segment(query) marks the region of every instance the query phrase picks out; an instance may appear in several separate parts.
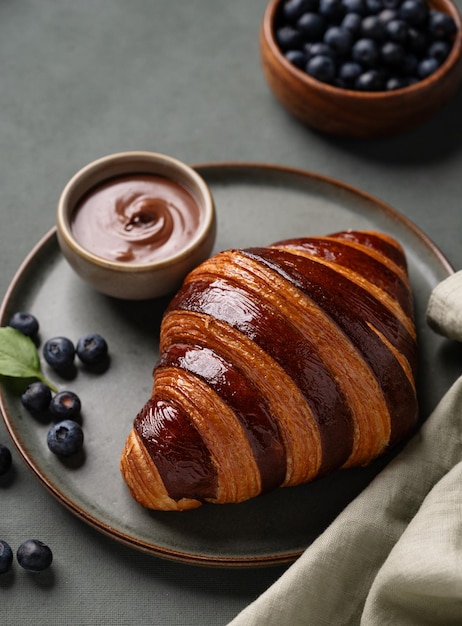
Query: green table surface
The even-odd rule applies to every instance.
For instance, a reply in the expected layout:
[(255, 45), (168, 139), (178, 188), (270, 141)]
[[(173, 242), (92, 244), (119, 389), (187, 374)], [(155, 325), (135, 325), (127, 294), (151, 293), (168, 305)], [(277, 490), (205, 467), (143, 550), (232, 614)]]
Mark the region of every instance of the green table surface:
[[(55, 224), (55, 208), (60, 191), (75, 172), (90, 161), (110, 153), (128, 150), (146, 150), (166, 153), (189, 163), (240, 161), (288, 165), (333, 177), (369, 192), (407, 216), (433, 239), (456, 270), (462, 267), (462, 212), (460, 206), (462, 159), (462, 90), (437, 116), (418, 130), (391, 138), (361, 141), (329, 138), (303, 126), (282, 109), (269, 90), (261, 71), (258, 44), (259, 29), (266, 0), (172, 2), (168, 0), (78, 0), (18, 0), (0, 3), (0, 299), (4, 295), (20, 263), (35, 244)], [(8, 540), (15, 551), (21, 541), (34, 536), (53, 547), (55, 558), (52, 568), (41, 576), (29, 576), (15, 564), (13, 573), (0, 578), (0, 622), (9, 626), (29, 624), (203, 626), (225, 624), (278, 577), (287, 566), (252, 569), (219, 569), (181, 564), (140, 553), (93, 530), (65, 509), (37, 482), (12, 446), (15, 470), (0, 485), (0, 537)], [(4, 426), (0, 422), (0, 441), (10, 442)]]

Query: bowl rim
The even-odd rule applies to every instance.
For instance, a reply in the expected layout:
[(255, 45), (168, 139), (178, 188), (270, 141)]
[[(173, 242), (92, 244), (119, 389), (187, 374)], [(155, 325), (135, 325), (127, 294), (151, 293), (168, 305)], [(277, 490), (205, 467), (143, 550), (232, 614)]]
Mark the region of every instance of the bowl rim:
[[(214, 199), (206, 182), (193, 167), (180, 160), (162, 153), (146, 151), (125, 151), (111, 154), (95, 159), (76, 172), (65, 185), (58, 199), (56, 219), (58, 239), (86, 262), (105, 269), (121, 273), (142, 273), (165, 269), (180, 263), (193, 254), (207, 239), (215, 227), (216, 216)], [(102, 257), (85, 248), (75, 237), (72, 231), (70, 219), (77, 202), (70, 203), (70, 200), (78, 187), (85, 181), (95, 179), (86, 189), (82, 195), (91, 189), (107, 181), (132, 174), (137, 175), (148, 174), (168, 177), (168, 171), (179, 173), (178, 179), (172, 176), (172, 180), (184, 186), (201, 208), (203, 218), (197, 230), (185, 246), (176, 252), (160, 259), (148, 262), (134, 263), (126, 263)], [(118, 173), (104, 173), (110, 166), (116, 166)], [(122, 167), (131, 163), (137, 163), (141, 166), (134, 169)], [(190, 185), (183, 185), (184, 181), (188, 181)]]
[(462, 57), (462, 14), (452, 0), (426, 0), (431, 7), (451, 15), (456, 23), (457, 29), (449, 55), (437, 70), (427, 77), (412, 85), (389, 91), (359, 91), (327, 84), (314, 78), (302, 71), (287, 60), (276, 42), (273, 26), (280, 6), (284, 0), (270, 0), (265, 10), (261, 28), (261, 38), (269, 48), (273, 57), (277, 59), (281, 66), (296, 80), (315, 90), (320, 90), (334, 97), (342, 97), (346, 99), (370, 101), (394, 99), (405, 94), (414, 94), (429, 88), (452, 70)]

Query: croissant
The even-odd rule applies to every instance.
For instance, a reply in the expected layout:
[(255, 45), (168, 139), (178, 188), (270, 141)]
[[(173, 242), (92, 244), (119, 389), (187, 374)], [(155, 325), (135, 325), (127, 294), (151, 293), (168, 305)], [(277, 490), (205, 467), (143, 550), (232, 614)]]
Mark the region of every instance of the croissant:
[(154, 381), (152, 395), (135, 419), (120, 460), (121, 472), (133, 497), (146, 508), (162, 510), (185, 510), (209, 503), (238, 503), (281, 486), (297, 486), (340, 468), (366, 465), (412, 432), (418, 413), (415, 383), (417, 352), (412, 295), (403, 248), (391, 237), (379, 232), (343, 231), (328, 236), (291, 239), (270, 246), (222, 251), (192, 270), (166, 310), (160, 328), (160, 357), (153, 373)]

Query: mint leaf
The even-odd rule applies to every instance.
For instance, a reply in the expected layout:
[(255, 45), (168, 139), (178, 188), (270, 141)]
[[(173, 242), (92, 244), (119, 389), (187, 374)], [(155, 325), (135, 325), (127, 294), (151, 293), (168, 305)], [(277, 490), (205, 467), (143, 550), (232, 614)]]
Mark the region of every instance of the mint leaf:
[(35, 345), (31, 339), (19, 331), (11, 327), (2, 327), (0, 330), (0, 375), (18, 378), (32, 378), (39, 379), (47, 385), (54, 391), (56, 391), (54, 385), (47, 380), (42, 373), (39, 356)]

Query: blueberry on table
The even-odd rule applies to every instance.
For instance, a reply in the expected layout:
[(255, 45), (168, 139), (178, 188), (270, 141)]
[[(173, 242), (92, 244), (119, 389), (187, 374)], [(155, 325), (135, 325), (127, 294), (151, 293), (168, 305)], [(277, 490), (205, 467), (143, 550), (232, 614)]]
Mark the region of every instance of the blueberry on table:
[(21, 401), (24, 407), (32, 414), (40, 414), (45, 412), (49, 407), (52, 398), (52, 394), (50, 388), (42, 382), (38, 381), (28, 385), (21, 396)]
[(12, 565), (13, 557), (13, 553), (8, 543), (4, 540), (0, 540), (0, 574), (3, 574), (9, 571)]
[(49, 429), (47, 437), (47, 444), (51, 452), (59, 456), (67, 457), (76, 453), (82, 448), (84, 439), (83, 431), (79, 424), (73, 420), (69, 419), (66, 419), (54, 425)]
[(52, 399), (50, 403), (50, 411), (52, 416), (61, 420), (66, 419), (71, 419), (79, 416), (81, 409), (81, 401), (77, 394), (69, 390), (65, 390), (57, 393)]
[(10, 451), (8, 447), (3, 444), (0, 444), (0, 476), (5, 474), (10, 468), (12, 464), (12, 456)]
[(36, 317), (30, 313), (21, 311), (13, 314), (9, 321), (8, 325), (13, 328), (32, 338), (36, 336), (38, 332), (39, 328), (39, 323)]
[(55, 337), (46, 341), (43, 347), (43, 355), (47, 363), (57, 371), (62, 371), (67, 370), (73, 365), (75, 354), (75, 347), (71, 340), (65, 337)]
[(19, 547), (16, 554), (19, 565), (28, 571), (37, 573), (45, 570), (52, 564), (53, 557), (51, 549), (41, 541), (34, 539), (30, 539), (23, 542)]
[(99, 333), (90, 333), (81, 337), (77, 342), (76, 351), (77, 355), (82, 362), (88, 365), (92, 365), (100, 363), (106, 359), (108, 352), (108, 346), (106, 341)]

